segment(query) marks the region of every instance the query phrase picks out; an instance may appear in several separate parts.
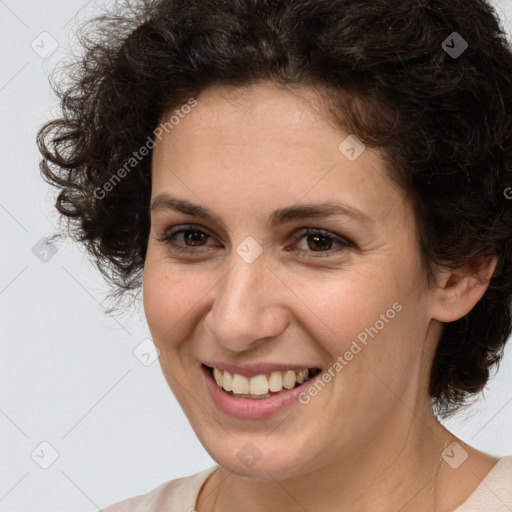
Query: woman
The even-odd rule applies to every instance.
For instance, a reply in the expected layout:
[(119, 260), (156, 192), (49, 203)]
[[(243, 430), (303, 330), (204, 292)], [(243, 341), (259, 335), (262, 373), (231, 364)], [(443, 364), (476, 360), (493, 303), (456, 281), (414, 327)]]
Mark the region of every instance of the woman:
[(72, 221), (73, 236), (84, 242), (118, 298), (142, 289), (146, 316), (165, 377), (199, 439), (218, 465), (195, 475), (165, 483), (147, 494), (110, 506), (106, 511), (368, 511), (512, 511), (512, 456), (497, 458), (471, 447), (446, 430), (439, 422), (472, 401), (486, 384), (512, 330), (512, 202), (507, 191), (512, 183), (512, 54), (492, 8), (483, 0), (232, 0), (141, 1), (95, 20), (90, 37), (82, 40), (87, 52), (59, 91), (64, 115), (42, 127), (38, 137), (44, 179), (60, 189), (56, 208)]

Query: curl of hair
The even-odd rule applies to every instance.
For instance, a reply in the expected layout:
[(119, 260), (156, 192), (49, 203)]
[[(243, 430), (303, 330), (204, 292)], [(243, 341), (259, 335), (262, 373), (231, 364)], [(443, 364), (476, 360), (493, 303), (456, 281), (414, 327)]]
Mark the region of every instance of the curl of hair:
[[(147, 0), (119, 3), (85, 25), (79, 34), (83, 55), (63, 68), (65, 75), (53, 86), (62, 107), (62, 115), (42, 126), (37, 136), (43, 179), (59, 189), (55, 207), (65, 217), (74, 238), (85, 245), (104, 277), (112, 284), (112, 296), (119, 298), (128, 291), (140, 290), (150, 224), (151, 157), (133, 161), (135, 151), (145, 145), (164, 115), (212, 85), (242, 87), (268, 80), (290, 86), (312, 86), (324, 96), (329, 115), (348, 131), (357, 135), (367, 146), (382, 148), (392, 178), (409, 192), (413, 201), (421, 253), (429, 282), (438, 266), (452, 268), (496, 255), (498, 264), (484, 296), (464, 318), (444, 325), (432, 365), (429, 391), (434, 408), (442, 418), (454, 413), (484, 388), (512, 330), (512, 201), (505, 196), (512, 185), (512, 52), (494, 9), (484, 0)], [(468, 42), (468, 48), (456, 59), (442, 49), (442, 42), (455, 31)], [(105, 186), (128, 161), (135, 165), (128, 175), (106, 191)]]

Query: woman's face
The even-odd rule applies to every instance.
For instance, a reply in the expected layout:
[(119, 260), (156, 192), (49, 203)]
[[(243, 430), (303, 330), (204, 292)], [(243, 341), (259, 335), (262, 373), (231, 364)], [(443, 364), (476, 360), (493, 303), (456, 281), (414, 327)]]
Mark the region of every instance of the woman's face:
[[(343, 458), (368, 453), (384, 439), (391, 450), (403, 441), (401, 426), (426, 410), (428, 365), (440, 323), (431, 321), (433, 297), (423, 284), (412, 209), (403, 191), (389, 180), (378, 152), (367, 147), (363, 152), (339, 129), (327, 122), (312, 91), (282, 88), (266, 83), (243, 90), (212, 87), (199, 96), (197, 106), (181, 110), (180, 121), (161, 138), (154, 150), (151, 226), (144, 272), (144, 307), (153, 339), (160, 352), (160, 363), (169, 384), (203, 445), (221, 466), (240, 475), (263, 478), (301, 475)], [(279, 377), (294, 380), (287, 371), (318, 368), (320, 373), (297, 388), (271, 394), (271, 398), (236, 398), (220, 388), (204, 365), (230, 371), (238, 393), (263, 392), (270, 383), (279, 388)], [(197, 206), (196, 211), (184, 208), (185, 201)], [(339, 208), (326, 208), (323, 204), (336, 202)], [(221, 382), (229, 389), (229, 374)]]

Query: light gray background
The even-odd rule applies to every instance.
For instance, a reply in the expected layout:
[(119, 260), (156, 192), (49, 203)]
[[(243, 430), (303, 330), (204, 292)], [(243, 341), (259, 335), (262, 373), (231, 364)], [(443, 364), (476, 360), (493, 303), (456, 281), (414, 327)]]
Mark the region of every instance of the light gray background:
[[(19, 512), (46, 511), (91, 512), (128, 497), (144, 493), (167, 480), (195, 473), (214, 464), (196, 437), (167, 386), (157, 362), (145, 367), (132, 353), (149, 334), (141, 311), (114, 318), (102, 313), (106, 287), (97, 271), (89, 264), (83, 252), (68, 241), (60, 245), (56, 254), (45, 264), (31, 252), (35, 244), (53, 233), (58, 221), (53, 208), (54, 191), (41, 180), (38, 168), (39, 156), (34, 142), (36, 131), (56, 110), (46, 76), (68, 49), (76, 21), (99, 11), (94, 3), (75, 0), (0, 0), (0, 120), (1, 175), (0, 200), (1, 253), (0, 278), (0, 446), (0, 511)], [(446, 424), (455, 434), (473, 446), (496, 455), (512, 454), (512, 356), (510, 346), (501, 368), (482, 399), (467, 412)], [(61, 46), (45, 60), (31, 48), (32, 41), (39, 41), (46, 30)], [(512, 0), (503, 0), (497, 5), (511, 31)], [(59, 455), (55, 462), (45, 470), (39, 465), (51, 462), (52, 449), (40, 443), (48, 442)]]

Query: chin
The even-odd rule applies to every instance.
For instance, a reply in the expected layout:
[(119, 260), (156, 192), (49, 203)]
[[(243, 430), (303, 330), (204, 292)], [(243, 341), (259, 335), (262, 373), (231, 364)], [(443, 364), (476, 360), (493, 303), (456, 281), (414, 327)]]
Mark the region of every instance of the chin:
[(234, 435), (232, 438), (226, 439), (226, 443), (219, 443), (219, 438), (212, 440), (210, 446), (204, 442), (203, 445), (215, 462), (224, 469), (239, 476), (264, 480), (270, 480), (277, 479), (282, 480), (303, 474), (305, 465), (305, 454), (303, 449), (291, 443), (285, 448), (280, 440), (265, 436), (250, 438), (244, 435), (242, 439)]
[(216, 459), (217, 463), (224, 469), (241, 477), (252, 478), (262, 480), (282, 480), (297, 476), (300, 470), (295, 471), (290, 468), (302, 466), (296, 466), (292, 461), (285, 458), (278, 459), (267, 457), (263, 457), (252, 465), (239, 460), (236, 456), (232, 456), (224, 454)]

